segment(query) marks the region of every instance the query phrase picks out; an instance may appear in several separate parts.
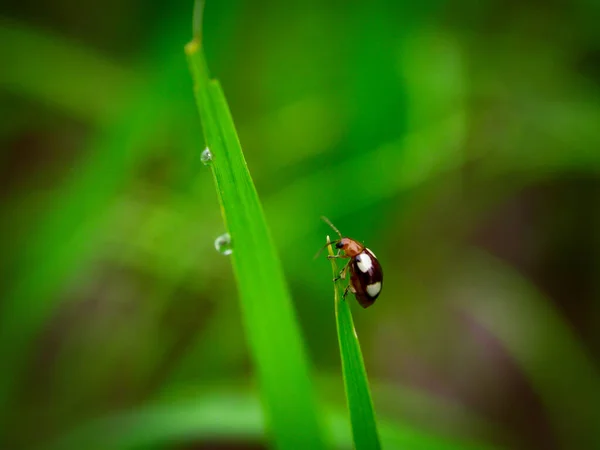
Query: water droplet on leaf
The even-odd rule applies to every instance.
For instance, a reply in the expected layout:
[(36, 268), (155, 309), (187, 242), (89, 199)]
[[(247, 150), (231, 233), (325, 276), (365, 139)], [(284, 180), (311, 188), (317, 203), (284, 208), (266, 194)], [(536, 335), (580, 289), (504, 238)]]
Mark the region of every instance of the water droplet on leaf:
[(216, 250), (223, 255), (230, 255), (233, 251), (230, 234), (226, 233), (216, 238), (214, 245)]
[(201, 160), (204, 165), (208, 165), (211, 164), (213, 156), (209, 148), (208, 147), (202, 152), (201, 156)]

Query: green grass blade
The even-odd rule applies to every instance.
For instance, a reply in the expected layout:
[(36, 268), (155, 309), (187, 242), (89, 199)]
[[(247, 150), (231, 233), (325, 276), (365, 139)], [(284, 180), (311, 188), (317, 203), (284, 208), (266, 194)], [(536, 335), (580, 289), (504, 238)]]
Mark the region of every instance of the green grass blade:
[(242, 305), (242, 318), (255, 367), (258, 375), (268, 428), (276, 447), (282, 449), (308, 448), (313, 449), (325, 448), (314, 391), (310, 380), (308, 362), (281, 264), (270, 236), (259, 199), (246, 164), (226, 100), (218, 82), (210, 79), (199, 40), (195, 39), (185, 47), (195, 85), (195, 94), (207, 144), (213, 156), (211, 164), (224, 219), (233, 244), (232, 262)]
[[(334, 295), (337, 329), (342, 365), (343, 376), (347, 400), (350, 414), (354, 443), (357, 450), (368, 449), (381, 449), (369, 386), (359, 341), (354, 326), (350, 308), (347, 302), (340, 296), (338, 285), (334, 282)], [(338, 275), (338, 269), (335, 259), (331, 258), (334, 279)], [(328, 254), (333, 256), (332, 246), (328, 244)], [(327, 241), (331, 243), (328, 236)]]

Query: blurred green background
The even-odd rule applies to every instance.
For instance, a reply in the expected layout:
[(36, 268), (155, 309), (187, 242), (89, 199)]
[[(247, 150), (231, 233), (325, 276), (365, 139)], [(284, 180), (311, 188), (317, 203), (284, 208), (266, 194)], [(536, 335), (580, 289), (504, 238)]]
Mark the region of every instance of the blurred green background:
[[(222, 83), (291, 288), (322, 404), (346, 417), (334, 320), (330, 264), (312, 257), (330, 231), (318, 218), (326, 214), (346, 235), (365, 242), (377, 255), (386, 274), (384, 291), (374, 306), (364, 311), (351, 300), (379, 419), (393, 430), (414, 430), (458, 442), (533, 449), (600, 448), (600, 371), (600, 3), (594, 0), (333, 2), (207, 1), (204, 24), (207, 64)], [(98, 439), (140, 426), (145, 437), (134, 448), (263, 448), (262, 423), (229, 259), (214, 250), (214, 238), (225, 232), (210, 171), (201, 163), (202, 135), (182, 46), (191, 38), (192, 2), (43, 2), (4, 0), (0, 15), (0, 98), (2, 275), (0, 309), (0, 449), (47, 448)]]

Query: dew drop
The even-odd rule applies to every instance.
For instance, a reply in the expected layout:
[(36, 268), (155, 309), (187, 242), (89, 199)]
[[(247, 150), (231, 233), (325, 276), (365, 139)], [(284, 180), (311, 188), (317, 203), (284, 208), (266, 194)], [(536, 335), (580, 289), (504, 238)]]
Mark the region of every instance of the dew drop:
[(220, 253), (225, 256), (230, 255), (233, 251), (230, 234), (226, 233), (216, 238), (214, 245), (216, 250)]
[(201, 155), (201, 160), (204, 165), (208, 165), (211, 164), (213, 157), (213, 156), (209, 148), (205, 148)]

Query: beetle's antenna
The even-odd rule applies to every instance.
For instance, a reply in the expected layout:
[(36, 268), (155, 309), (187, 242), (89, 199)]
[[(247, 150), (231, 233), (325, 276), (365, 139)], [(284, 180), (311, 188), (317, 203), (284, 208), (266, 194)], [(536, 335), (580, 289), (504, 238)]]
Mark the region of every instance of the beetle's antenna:
[[(321, 247), (315, 255), (313, 259), (316, 259), (322, 252), (327, 246), (331, 245), (335, 245), (340, 240), (331, 241), (330, 242), (328, 238), (328, 242), (322, 247)], [(328, 237), (329, 239), (329, 236)]]
[(325, 222), (339, 235), (340, 239), (342, 238), (342, 234), (340, 232), (332, 223), (327, 217), (323, 216), (321, 216), (321, 219)]

